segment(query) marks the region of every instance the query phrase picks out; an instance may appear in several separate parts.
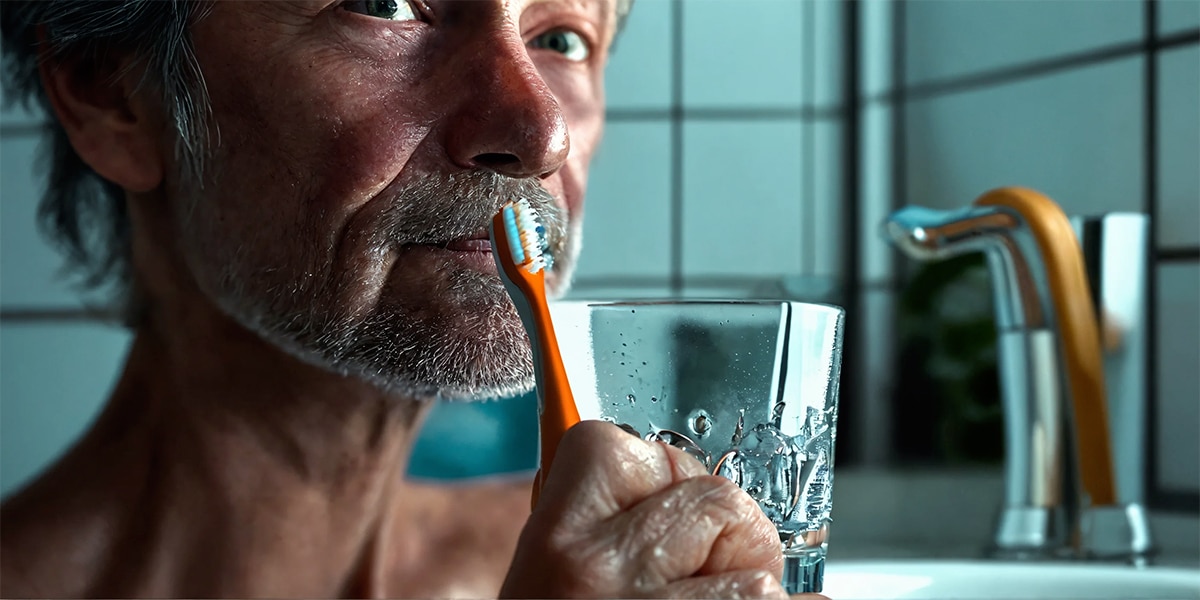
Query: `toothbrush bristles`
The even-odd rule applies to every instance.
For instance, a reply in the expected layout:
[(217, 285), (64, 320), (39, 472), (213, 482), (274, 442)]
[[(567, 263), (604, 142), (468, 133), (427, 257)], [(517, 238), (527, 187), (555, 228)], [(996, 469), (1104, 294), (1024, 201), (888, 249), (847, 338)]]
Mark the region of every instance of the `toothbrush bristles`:
[(548, 246), (545, 229), (538, 220), (536, 213), (525, 199), (521, 199), (504, 208), (506, 229), (510, 240), (510, 248), (514, 262), (530, 273), (536, 273), (546, 268), (545, 250)]

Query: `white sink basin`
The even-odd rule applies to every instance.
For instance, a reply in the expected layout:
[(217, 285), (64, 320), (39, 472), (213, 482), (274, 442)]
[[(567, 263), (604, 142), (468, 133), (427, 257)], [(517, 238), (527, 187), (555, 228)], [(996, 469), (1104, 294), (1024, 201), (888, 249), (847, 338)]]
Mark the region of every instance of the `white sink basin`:
[(1200, 599), (1200, 569), (1153, 567), (1141, 569), (1125, 566), (1079, 563), (1022, 563), (991, 561), (829, 561), (826, 566), (824, 595), (836, 600), (869, 599), (966, 599), (970, 598), (1037, 599), (1089, 598), (1104, 599), (1152, 599), (1157, 600)]

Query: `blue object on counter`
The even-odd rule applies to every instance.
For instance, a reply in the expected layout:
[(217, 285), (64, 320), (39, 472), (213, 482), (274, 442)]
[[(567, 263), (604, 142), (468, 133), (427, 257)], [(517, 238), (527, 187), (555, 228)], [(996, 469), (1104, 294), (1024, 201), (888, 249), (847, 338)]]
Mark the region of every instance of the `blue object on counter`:
[(414, 447), (407, 476), (416, 479), (452, 480), (519, 472), (533, 472), (537, 466), (538, 434), (536, 395), (532, 392), (523, 396), (479, 402), (442, 402), (433, 408)]

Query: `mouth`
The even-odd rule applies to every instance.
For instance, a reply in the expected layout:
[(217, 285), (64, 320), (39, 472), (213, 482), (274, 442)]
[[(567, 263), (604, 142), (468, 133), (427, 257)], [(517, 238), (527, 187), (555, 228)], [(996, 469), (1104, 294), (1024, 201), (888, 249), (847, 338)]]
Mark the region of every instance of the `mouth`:
[(480, 231), (468, 237), (449, 241), (437, 246), (446, 250), (460, 252), (481, 252), (490, 253), (492, 248), (490, 238), (487, 231)]
[(496, 273), (490, 238), (487, 231), (479, 231), (466, 237), (445, 241), (403, 245), (404, 253), (418, 261), (434, 260), (443, 265), (448, 261), (469, 269), (489, 273)]

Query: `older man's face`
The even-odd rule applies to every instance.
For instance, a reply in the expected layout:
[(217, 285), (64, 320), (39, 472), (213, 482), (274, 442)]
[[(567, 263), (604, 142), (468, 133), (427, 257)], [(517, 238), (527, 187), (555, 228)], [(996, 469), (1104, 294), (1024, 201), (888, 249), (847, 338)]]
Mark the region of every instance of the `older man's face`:
[[(201, 287), (226, 313), (272, 342), (306, 360), (410, 394), (467, 397), (507, 393), (532, 382), (525, 336), (496, 274), (485, 235), (489, 217), (504, 202), (520, 195), (544, 202), (543, 212), (560, 212), (575, 240), (560, 247), (557, 265), (573, 263), (588, 163), (600, 138), (603, 119), (602, 72), (615, 21), (610, 0), (275, 0), (221, 2), (193, 29), (196, 52), (212, 98), (219, 139), (202, 188), (171, 179), (186, 262)], [(562, 269), (551, 283), (564, 286)]]

